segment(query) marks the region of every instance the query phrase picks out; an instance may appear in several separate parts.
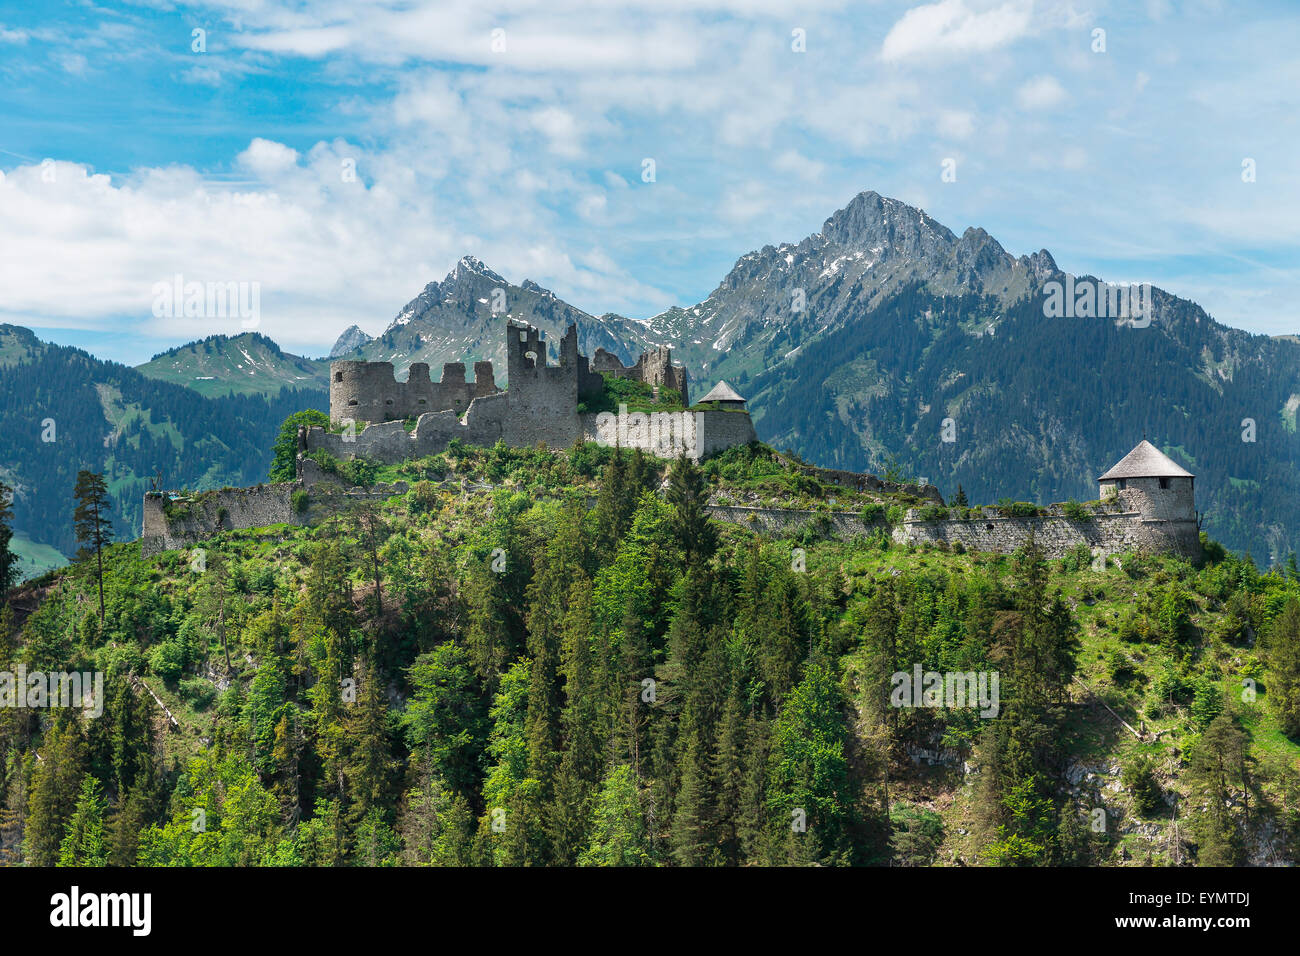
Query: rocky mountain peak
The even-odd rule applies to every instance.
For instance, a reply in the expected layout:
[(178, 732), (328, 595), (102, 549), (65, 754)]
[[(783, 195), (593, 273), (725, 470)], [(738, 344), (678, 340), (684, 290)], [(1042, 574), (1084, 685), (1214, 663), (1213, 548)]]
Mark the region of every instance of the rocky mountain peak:
[(460, 280), (472, 277), (483, 277), (505, 285), (510, 283), (476, 257), (467, 255), (462, 257), (448, 274), (444, 282), (454, 283)]
[(922, 211), (899, 200), (883, 197), (872, 190), (856, 195), (850, 203), (827, 219), (823, 226), (822, 235), (825, 240), (848, 251), (861, 251), (885, 258), (908, 257), (922, 258), (945, 253), (955, 240), (953, 233)]
[(354, 324), (346, 329), (337, 339), (329, 354), (329, 358), (333, 359), (351, 352), (372, 341), (372, 337), (366, 333)]

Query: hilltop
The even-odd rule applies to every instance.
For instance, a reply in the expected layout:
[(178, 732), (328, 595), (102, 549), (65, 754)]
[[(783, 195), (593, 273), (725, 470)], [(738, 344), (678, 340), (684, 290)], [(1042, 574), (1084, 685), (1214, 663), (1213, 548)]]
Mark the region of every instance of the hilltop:
[(867, 190), (827, 218), (820, 231), (797, 241), (767, 245), (741, 256), (706, 299), (641, 321), (583, 311), (527, 278), (515, 284), (473, 256), (461, 259), (441, 282), (429, 283), (373, 340), (353, 327), (339, 338), (337, 355), (394, 363), (401, 378), (411, 362), (503, 361), (498, 328), (503, 315), (538, 326), (555, 342), (575, 322), (584, 355), (602, 347), (627, 362), (647, 349), (669, 345), (701, 394), (722, 378), (746, 395), (760, 439), (825, 467), (882, 473), (890, 467), (986, 498), (1002, 495), (1040, 501), (1089, 497), (1100, 463), (1110, 463), (1143, 434), (1197, 477), (1205, 526), (1216, 539), (1269, 563), (1300, 549), (1300, 437), (1295, 425), (1300, 399), (1300, 346), (1293, 337), (1254, 335), (1222, 325), (1196, 304), (1154, 287), (1150, 326), (1111, 317), (1048, 318), (1044, 288), (1049, 282), (1106, 288), (1100, 277), (1067, 275), (1047, 249), (1014, 256), (986, 231), (974, 225), (958, 234), (917, 207)]
[[(405, 492), (343, 508), (310, 529), (285, 526), (221, 533), (201, 549), (141, 558), (138, 544), (113, 545), (106, 558), (107, 620), (97, 625), (90, 563), (57, 572), (12, 596), (23, 617), (13, 658), (48, 669), (95, 666), (108, 674), (108, 740), (74, 721), (5, 731), (30, 757), (4, 778), (3, 799), (32, 794), (26, 832), (2, 831), (0, 850), (12, 856), (24, 836), (27, 862), (46, 862), (74, 812), (113, 820), (112, 860), (130, 864), (873, 864), (877, 865), (1296, 863), (1300, 785), (1294, 703), (1300, 681), (1300, 571), (1263, 573), (1210, 542), (1204, 564), (1128, 554), (1096, 565), (1083, 553), (1052, 560), (893, 544), (888, 526), (914, 497), (847, 490), (760, 446), (732, 449), (695, 470), (589, 444), (563, 452), (453, 445), (442, 454), (367, 473), (362, 461), (348, 463), (354, 483), (406, 480)], [(878, 509), (879, 534), (839, 541), (816, 519), (779, 538), (703, 518), (706, 501)], [(980, 718), (977, 708), (890, 707), (891, 673), (999, 673), (997, 715)], [(103, 804), (75, 797), (82, 771), (102, 782)], [(206, 808), (207, 835), (191, 829), (193, 806)]]
[(311, 359), (283, 352), (273, 340), (259, 333), (250, 332), (234, 336), (216, 335), (160, 353), (135, 369), (147, 377), (186, 386), (208, 397), (241, 394), (276, 396), (282, 388), (317, 390), (328, 388), (328, 361)]

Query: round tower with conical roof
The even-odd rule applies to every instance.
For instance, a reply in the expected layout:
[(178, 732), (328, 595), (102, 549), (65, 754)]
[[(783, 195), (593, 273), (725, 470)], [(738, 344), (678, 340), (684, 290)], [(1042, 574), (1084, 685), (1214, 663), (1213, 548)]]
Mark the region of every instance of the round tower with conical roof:
[(1144, 527), (1144, 537), (1152, 547), (1172, 550), (1189, 556), (1200, 552), (1200, 542), (1194, 496), (1194, 475), (1179, 465), (1145, 439), (1098, 479), (1100, 496), (1103, 501), (1113, 498), (1128, 512), (1136, 514)]

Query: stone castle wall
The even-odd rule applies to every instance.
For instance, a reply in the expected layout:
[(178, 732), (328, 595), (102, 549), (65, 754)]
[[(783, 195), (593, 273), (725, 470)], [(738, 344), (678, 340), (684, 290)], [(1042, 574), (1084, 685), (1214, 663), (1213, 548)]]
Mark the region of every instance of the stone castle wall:
[(461, 363), (444, 363), (441, 381), (437, 383), (431, 381), (427, 363), (411, 363), (407, 382), (397, 382), (392, 362), (338, 361), (331, 363), (330, 386), (330, 418), (338, 423), (350, 418), (358, 422), (377, 423), (416, 417), (427, 412), (447, 410), (461, 416), (475, 398), (498, 393), (491, 362), (474, 362), (475, 380), (467, 382), (465, 365)]
[(619, 413), (584, 413), (580, 416), (583, 438), (607, 446), (636, 448), (661, 458), (674, 458), (683, 453), (695, 461), (723, 449), (758, 440), (749, 414), (712, 410), (685, 412), (628, 412), (622, 407)]
[(339, 460), (359, 456), (388, 464), (442, 452), (453, 438), (471, 444), (490, 447), (506, 436), (509, 391), (473, 399), (462, 419), (453, 411), (430, 412), (418, 416), (414, 431), (408, 432), (402, 420), (369, 425), (352, 435), (331, 433), (320, 427), (308, 428), (302, 438), (304, 452), (323, 450)]
[[(491, 362), (475, 362), (475, 381), (467, 382), (463, 363), (446, 363), (440, 383), (430, 382), (426, 363), (412, 363), (407, 382), (396, 382), (392, 362), (337, 361), (331, 364), (330, 417), (335, 423), (350, 420), (386, 429), (357, 435), (357, 443), (335, 441), (324, 433), (311, 436), (312, 447), (323, 447), (335, 454), (367, 454), (388, 462), (398, 453), (424, 454), (441, 450), (453, 438), (486, 445), (502, 438), (514, 448), (542, 443), (553, 448), (567, 447), (587, 433), (577, 410), (578, 401), (600, 395), (605, 385), (601, 372), (677, 389), (685, 397), (688, 389), (685, 369), (671, 365), (671, 350), (663, 347), (644, 353), (630, 369), (604, 349), (598, 349), (594, 364), (578, 352), (577, 325), (570, 325), (559, 344), (558, 365), (549, 364), (547, 345), (536, 327), (508, 321), (506, 329), (508, 392), (498, 390)], [(714, 450), (728, 433), (752, 436), (753, 429), (736, 420), (712, 429)], [(419, 418), (418, 436), (408, 445), (387, 423)], [(501, 405), (486, 401), (504, 395)]]
[(998, 516), (930, 521), (920, 520), (914, 510), (910, 510), (903, 523), (893, 530), (894, 540), (900, 543), (960, 543), (969, 550), (1009, 554), (1025, 544), (1032, 533), (1037, 544), (1050, 556), (1059, 557), (1081, 544), (1096, 553), (1117, 554), (1129, 552), (1171, 553), (1194, 559), (1201, 554), (1199, 531), (1194, 518), (1177, 520), (1149, 519), (1135, 511), (1095, 511), (1088, 520), (1073, 520), (1053, 508), (1054, 513), (1039, 517), (1004, 517)]
[(299, 522), (292, 508), (291, 495), (299, 486), (296, 482), (271, 484), (208, 492), (188, 498), (171, 499), (160, 493), (147, 493), (143, 500), (142, 553), (147, 556), (165, 550), (189, 546), (222, 531)]
[[(335, 476), (325, 473), (313, 460), (300, 459), (300, 481), (206, 492), (184, 498), (174, 498), (157, 492), (146, 494), (143, 505), (142, 555), (147, 557), (167, 550), (191, 547), (223, 531), (245, 530), (280, 525), (305, 527), (317, 524), (359, 502), (384, 500), (408, 490), (407, 483), (378, 484), (366, 489), (344, 487)], [(293, 497), (297, 491), (309, 491), (306, 507), (301, 511), (294, 510)]]
[(503, 429), (506, 443), (513, 447), (525, 447), (542, 441), (550, 448), (565, 448), (581, 437), (581, 425), (577, 410), (580, 391), (593, 388), (585, 361), (578, 353), (576, 326), (570, 326), (560, 345), (559, 365), (548, 365), (546, 348), (538, 329), (510, 322), (507, 327), (507, 351), (509, 383)]
[[(1136, 552), (1171, 553), (1195, 560), (1202, 553), (1196, 521), (1149, 519), (1120, 505), (1092, 508), (1088, 520), (1067, 518), (1059, 508), (1050, 509), (1048, 515), (1033, 517), (980, 516), (967, 519), (921, 520), (918, 509), (908, 509), (903, 522), (892, 530), (893, 540), (900, 544), (960, 544), (968, 550), (1008, 554), (1026, 544), (1031, 534), (1047, 556), (1059, 558), (1081, 544), (1094, 555)], [(210, 492), (188, 499), (174, 500), (168, 509), (165, 496), (154, 492), (145, 496), (142, 551), (146, 556), (170, 549), (189, 547), (222, 531), (258, 528), (280, 524), (309, 527), (359, 501), (384, 499), (408, 491), (405, 481), (366, 489), (348, 488), (308, 458), (299, 458), (300, 481)], [(847, 539), (874, 534), (889, 527), (881, 521), (863, 522), (859, 512), (714, 504), (706, 508), (711, 517), (773, 537), (787, 536), (809, 527), (817, 533)], [(372, 450), (383, 454), (382, 442), (412, 441), (397, 422), (365, 429), (381, 437)], [(308, 506), (301, 512), (293, 508), (293, 493), (299, 490), (309, 491)], [(399, 425), (400, 439), (390, 425)]]
[[(1041, 517), (988, 517), (965, 520), (921, 521), (912, 509), (903, 523), (892, 530), (893, 541), (900, 544), (955, 544), (960, 542), (967, 550), (1009, 554), (1026, 544), (1031, 534), (1046, 556), (1060, 558), (1079, 545), (1087, 546), (1092, 553), (1109, 555), (1133, 552), (1172, 553), (1195, 560), (1202, 553), (1196, 521), (1170, 521), (1148, 520), (1133, 512), (1095, 513), (1090, 520), (1075, 521), (1059, 513)], [(851, 538), (873, 533), (887, 526), (875, 521), (866, 525), (858, 514), (845, 512), (714, 505), (707, 508), (712, 517), (772, 536), (788, 535), (810, 525), (837, 537)]]

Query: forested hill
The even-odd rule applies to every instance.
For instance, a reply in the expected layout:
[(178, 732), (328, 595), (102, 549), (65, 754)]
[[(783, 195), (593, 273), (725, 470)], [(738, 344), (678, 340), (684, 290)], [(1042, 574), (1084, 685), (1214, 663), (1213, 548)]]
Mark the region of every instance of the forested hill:
[[(354, 506), (310, 529), (284, 526), (224, 533), (207, 543), (201, 572), (187, 550), (142, 558), (138, 543), (114, 545), (106, 554), (102, 624), (92, 560), (10, 596), (17, 614), (0, 613), (0, 670), (100, 670), (106, 675), (102, 718), (5, 708), (0, 725), (0, 861), (33, 865), (476, 865), (689, 866), (742, 865), (1285, 865), (1300, 862), (1300, 573), (1294, 566), (1263, 571), (1209, 541), (1203, 564), (1129, 554), (1097, 563), (1086, 547), (1050, 561), (1030, 547), (1012, 557), (893, 545), (889, 530), (908, 501), (829, 485), (759, 446), (733, 449), (697, 468), (666, 464), (590, 444), (559, 452), (452, 446), (447, 453), (389, 467), (379, 478), (409, 482), (406, 494)], [(814, 510), (808, 523), (779, 541), (705, 518), (706, 500), (791, 502)], [(836, 541), (815, 513), (835, 501), (876, 526), (867, 537)], [(920, 671), (950, 682), (937, 697), (898, 681)]]
[(148, 377), (187, 386), (205, 395), (258, 394), (274, 397), (284, 388), (299, 390), (328, 390), (328, 361), (288, 354), (264, 334), (248, 332), (235, 336), (215, 335), (157, 354), (149, 361), (136, 369)]
[(329, 408), (325, 390), (280, 389), (275, 395), (207, 398), (188, 388), (152, 379), (124, 365), (99, 360), (80, 350), (41, 342), (28, 329), (0, 325), (0, 479), (15, 488), (15, 526), (33, 540), (52, 545), (68, 556), (74, 551), (71, 496), (78, 470), (85, 469), (105, 474), (113, 499), (112, 519), (117, 537), (130, 540), (140, 534), (141, 498), (158, 475), (163, 487), (196, 489), (253, 484), (266, 479), (275, 432), (288, 415), (303, 408)]

